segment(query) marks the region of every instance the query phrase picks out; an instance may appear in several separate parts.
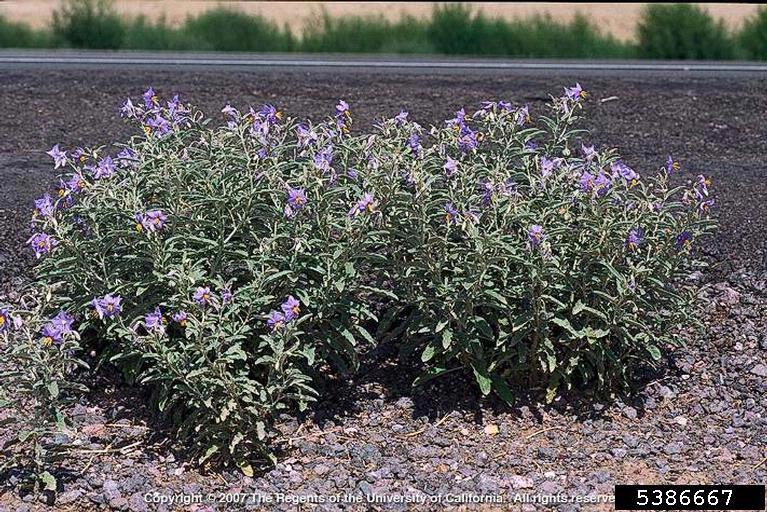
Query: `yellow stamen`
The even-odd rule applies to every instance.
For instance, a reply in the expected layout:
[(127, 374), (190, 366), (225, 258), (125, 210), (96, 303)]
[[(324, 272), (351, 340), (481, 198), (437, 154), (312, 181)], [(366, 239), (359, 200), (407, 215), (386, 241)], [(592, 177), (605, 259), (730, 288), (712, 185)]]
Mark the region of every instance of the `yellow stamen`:
[(143, 227), (140, 223), (136, 223), (135, 227), (136, 231), (141, 232), (143, 231)]
[(47, 336), (42, 339), (42, 345), (46, 347), (48, 347), (52, 345), (53, 339), (49, 336)]

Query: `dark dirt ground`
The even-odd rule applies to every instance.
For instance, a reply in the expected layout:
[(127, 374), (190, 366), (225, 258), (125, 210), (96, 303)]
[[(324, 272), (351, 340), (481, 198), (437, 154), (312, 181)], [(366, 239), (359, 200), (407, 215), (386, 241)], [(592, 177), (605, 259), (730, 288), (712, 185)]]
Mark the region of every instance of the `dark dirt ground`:
[[(64, 487), (53, 507), (18, 494), (11, 480), (0, 488), (0, 510), (21, 511), (54, 510), (312, 510), (315, 506), (277, 503), (238, 505), (159, 505), (144, 498), (231, 492), (296, 495), (419, 496), (442, 494), (502, 495), (508, 501), (518, 495), (610, 496), (615, 483), (767, 483), (767, 266), (765, 205), (767, 201), (767, 97), (764, 80), (646, 76), (580, 79), (590, 93), (585, 126), (596, 144), (618, 147), (630, 166), (647, 173), (661, 165), (669, 152), (684, 163), (680, 181), (703, 173), (713, 177), (720, 230), (704, 249), (716, 265), (700, 279), (709, 283), (704, 309), (705, 331), (687, 330), (688, 347), (672, 351), (666, 370), (632, 396), (601, 402), (576, 394), (544, 407), (525, 399), (512, 408), (481, 400), (468, 379), (457, 376), (416, 392), (409, 387), (414, 374), (393, 367), (391, 349), (382, 346), (365, 356), (361, 371), (348, 381), (328, 383), (322, 399), (305, 418), (280, 420), (282, 455), (277, 467), (249, 479), (232, 470), (202, 474), (159, 433), (136, 392), (103, 382), (71, 412), (78, 428), (70, 440), (81, 441), (83, 451), (60, 468)], [(421, 124), (437, 123), (462, 106), (472, 108), (486, 98), (531, 104), (532, 111), (579, 76), (518, 77), (372, 74), (300, 73), (73, 71), (8, 71), (0, 76), (0, 230), (0, 282), (11, 295), (31, 261), (24, 244), (31, 203), (55, 177), (45, 151), (58, 142), (65, 146), (102, 144), (131, 134), (115, 113), (126, 96), (138, 96), (150, 83), (162, 96), (177, 92), (215, 117), (226, 102), (239, 106), (271, 102), (294, 116), (321, 117), (331, 112), (339, 97), (351, 103), (357, 127), (369, 125), (375, 115), (393, 116), (403, 107)], [(612, 506), (571, 503), (545, 505), (514, 503), (466, 506), (483, 510), (612, 510)], [(380, 504), (316, 504), (316, 510), (441, 510), (444, 505)], [(0, 430), (0, 442), (11, 434)]]

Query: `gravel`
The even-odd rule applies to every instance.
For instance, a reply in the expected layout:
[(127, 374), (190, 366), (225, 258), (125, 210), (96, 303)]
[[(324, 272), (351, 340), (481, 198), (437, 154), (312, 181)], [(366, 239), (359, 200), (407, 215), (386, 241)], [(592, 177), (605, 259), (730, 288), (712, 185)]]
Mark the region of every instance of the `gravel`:
[[(169, 442), (144, 405), (141, 393), (104, 378), (71, 412), (77, 428), (69, 437), (90, 453), (66, 459), (55, 468), (62, 486), (53, 506), (19, 491), (10, 478), (0, 490), (0, 510), (27, 511), (160, 510), (296, 510), (298, 498), (320, 497), (326, 501), (303, 508), (318, 510), (377, 510), (444, 509), (427, 501), (435, 495), (501, 496), (514, 502), (510, 510), (538, 510), (523, 498), (530, 494), (611, 495), (615, 483), (758, 483), (767, 479), (764, 442), (767, 431), (767, 278), (765, 254), (767, 181), (763, 161), (767, 148), (762, 117), (767, 108), (761, 81), (704, 78), (614, 78), (584, 82), (591, 95), (587, 105), (592, 142), (619, 147), (628, 164), (647, 173), (662, 164), (668, 151), (684, 163), (679, 182), (703, 173), (714, 177), (720, 232), (702, 249), (715, 265), (693, 279), (705, 286), (701, 329), (681, 327), (688, 346), (671, 351), (665, 369), (631, 395), (600, 402), (578, 389), (547, 406), (522, 395), (513, 408), (480, 397), (468, 375), (455, 374), (419, 391), (410, 387), (415, 369), (396, 364), (396, 352), (385, 345), (364, 355), (360, 372), (349, 379), (321, 382), (322, 401), (298, 420), (287, 415), (278, 421), (280, 460), (274, 468), (262, 467), (253, 479), (227, 468), (205, 473)], [(114, 114), (126, 95), (138, 96), (149, 83), (162, 94), (177, 92), (214, 114), (227, 102), (240, 106), (272, 101), (292, 114), (319, 117), (330, 113), (339, 97), (351, 102), (357, 128), (368, 125), (377, 114), (393, 115), (405, 107), (419, 123), (439, 122), (461, 106), (499, 98), (531, 104), (532, 109), (577, 77), (428, 76), (315, 73), (275, 73), (93, 72), (15, 71), (0, 75), (0, 171), (5, 191), (0, 198), (0, 272), (3, 290), (12, 298), (32, 262), (23, 246), (31, 202), (54, 177), (45, 152), (57, 141), (66, 146), (107, 143), (131, 133)], [(248, 504), (166, 503), (171, 497), (191, 499), (225, 492), (249, 494)], [(563, 503), (548, 505), (561, 511), (612, 509), (611, 505)], [(498, 505), (465, 503), (447, 508), (495, 510)], [(418, 506), (392, 500), (397, 497), (426, 501)], [(11, 434), (0, 426), (0, 443)]]

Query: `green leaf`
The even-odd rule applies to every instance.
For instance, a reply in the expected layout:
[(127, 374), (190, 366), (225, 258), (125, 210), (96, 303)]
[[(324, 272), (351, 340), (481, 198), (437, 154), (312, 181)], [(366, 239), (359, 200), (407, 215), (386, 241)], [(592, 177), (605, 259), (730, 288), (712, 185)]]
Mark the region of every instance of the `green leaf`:
[(487, 372), (486, 368), (478, 367), (474, 365), (472, 367), (477, 382), (483, 395), (486, 396), (491, 392), (492, 388), (492, 380), (489, 376)]
[(57, 491), (57, 483), (56, 479), (52, 474), (47, 471), (45, 471), (38, 476), (40, 482), (44, 484), (44, 490), (51, 491)]
[(661, 352), (659, 348), (655, 345), (654, 344), (650, 344), (645, 347), (655, 361), (657, 361), (661, 359)]
[(444, 349), (447, 349), (451, 346), (453, 338), (453, 334), (451, 330), (447, 329), (442, 332), (442, 345)]
[(254, 471), (251, 465), (247, 462), (243, 460), (244, 461), (239, 461), (237, 464), (242, 473), (246, 476), (252, 478), (254, 475)]
[(433, 358), (435, 354), (436, 351), (434, 346), (430, 344), (426, 346), (426, 347), (422, 353), (421, 358), (422, 362), (427, 362)]
[(59, 394), (59, 389), (58, 385), (56, 381), (52, 381), (54, 382), (50, 382), (47, 386), (48, 391), (52, 399), (54, 399), (58, 398)]
[(500, 375), (494, 374), (491, 377), (493, 385), (493, 389), (498, 396), (505, 402), (508, 404), (512, 404), (514, 401), (514, 396), (511, 390), (504, 379)]
[(207, 460), (217, 452), (219, 451), (219, 446), (217, 445), (213, 445), (208, 448), (203, 456), (199, 459), (199, 463), (201, 464)]
[(360, 335), (373, 345), (375, 345), (376, 341), (374, 337), (362, 326), (358, 324), (354, 326), (355, 330), (360, 333)]

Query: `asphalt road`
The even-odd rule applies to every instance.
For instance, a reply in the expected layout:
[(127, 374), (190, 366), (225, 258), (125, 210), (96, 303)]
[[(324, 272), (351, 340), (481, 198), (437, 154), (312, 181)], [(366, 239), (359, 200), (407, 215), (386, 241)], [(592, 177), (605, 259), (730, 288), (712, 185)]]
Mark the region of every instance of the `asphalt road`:
[(26, 69), (113, 68), (129, 67), (135, 69), (192, 70), (209, 70), (222, 69), (243, 71), (248, 70), (255, 71), (287, 69), (301, 71), (322, 69), (375, 71), (387, 73), (426, 73), (462, 74), (472, 73), (528, 74), (577, 73), (581, 75), (644, 75), (648, 74), (729, 77), (767, 77), (767, 63), (751, 62), (638, 61), (544, 60), (475, 59), (425, 56), (276, 54), (131, 52), (53, 50), (0, 50), (0, 70)]

